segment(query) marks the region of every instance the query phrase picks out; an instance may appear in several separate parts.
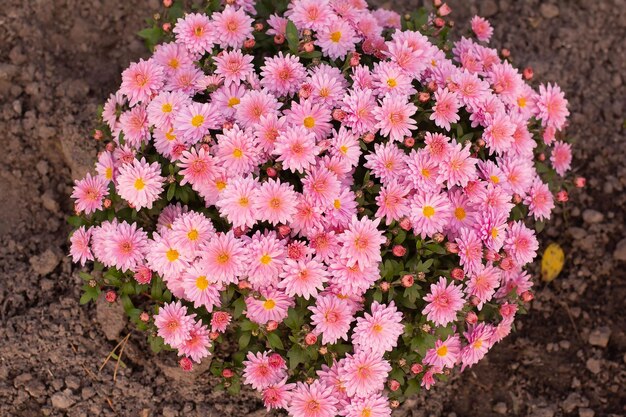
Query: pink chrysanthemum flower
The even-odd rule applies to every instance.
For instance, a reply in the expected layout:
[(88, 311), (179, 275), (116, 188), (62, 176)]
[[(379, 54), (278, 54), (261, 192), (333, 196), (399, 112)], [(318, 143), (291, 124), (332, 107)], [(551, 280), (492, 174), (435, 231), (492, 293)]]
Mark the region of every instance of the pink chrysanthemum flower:
[(285, 130), (287, 125), (285, 117), (279, 117), (273, 113), (261, 116), (258, 123), (253, 128), (253, 129), (257, 144), (262, 148), (263, 152), (270, 153), (273, 151), (276, 140), (281, 133)]
[(147, 115), (149, 123), (159, 129), (169, 129), (173, 122), (174, 116), (184, 107), (191, 103), (189, 97), (183, 93), (179, 92), (161, 92), (151, 101), (147, 107)]
[(377, 123), (377, 119), (374, 111), (377, 107), (375, 97), (371, 89), (356, 89), (348, 92), (343, 99), (342, 111), (344, 111), (346, 115), (343, 122), (346, 126), (351, 128), (354, 133), (361, 135), (374, 130)]
[(529, 207), (529, 213), (537, 220), (548, 220), (550, 217), (551, 211), (555, 208), (553, 196), (546, 183), (543, 183), (540, 178), (536, 177), (531, 186), (526, 197), (524, 199), (524, 204)]
[(246, 274), (251, 285), (256, 289), (264, 288), (270, 286), (275, 286), (278, 282), (278, 277), (283, 265), (286, 254), (285, 242), (277, 238), (275, 233), (262, 234), (258, 231), (246, 245)]
[(156, 46), (154, 52), (154, 61), (163, 67), (165, 73), (171, 75), (181, 68), (193, 65), (193, 59), (187, 51), (186, 47), (180, 43), (171, 42), (162, 44)]
[(406, 158), (406, 162), (409, 173), (406, 183), (412, 184), (413, 189), (425, 192), (435, 192), (440, 190), (444, 179), (439, 177), (439, 167), (442, 161), (438, 161), (431, 157), (427, 150), (423, 149), (413, 150)]
[(459, 235), (460, 236), (455, 239), (459, 249), (460, 265), (463, 266), (466, 273), (471, 274), (477, 271), (481, 268), (482, 264), (483, 247), (482, 242), (474, 230), (467, 228), (461, 228)]
[(229, 175), (234, 176), (249, 174), (259, 164), (259, 153), (254, 141), (254, 137), (247, 131), (240, 128), (236, 123), (232, 129), (224, 130), (222, 134), (216, 135), (218, 143), (216, 153), (216, 158)]
[(213, 13), (212, 18), (212, 23), (214, 26), (214, 32), (220, 46), (224, 49), (227, 47), (235, 48), (241, 48), (245, 40), (251, 36), (252, 30), (253, 19), (245, 13), (243, 9), (237, 9), (227, 4), (222, 12)]
[(202, 359), (211, 355), (209, 351), (211, 344), (209, 338), (209, 332), (207, 327), (201, 323), (203, 321), (196, 321), (191, 329), (189, 333), (189, 338), (178, 346), (178, 355), (180, 356), (184, 355), (190, 358), (197, 363), (200, 363)]
[(322, 344), (335, 344), (339, 339), (348, 340), (348, 333), (350, 329), (350, 324), (354, 319), (347, 301), (334, 296), (321, 296), (316, 299), (316, 304), (308, 308), (313, 313), (311, 317), (311, 323), (314, 327), (314, 333), (318, 335), (322, 334)]
[(185, 298), (194, 303), (194, 307), (197, 308), (204, 306), (208, 312), (212, 312), (215, 307), (221, 307), (220, 292), (223, 288), (222, 285), (211, 281), (210, 277), (207, 277), (206, 273), (198, 264), (194, 264), (185, 271), (182, 278), (182, 283), (185, 293)]
[(242, 241), (234, 237), (233, 232), (227, 233), (216, 233), (203, 247), (201, 264), (208, 276), (223, 284), (236, 283), (244, 268), (242, 255), (245, 254)]
[(289, 308), (295, 306), (293, 298), (287, 295), (283, 292), (270, 287), (260, 291), (261, 298), (255, 298), (251, 296), (246, 298), (246, 307), (247, 305), (246, 317), (255, 323), (264, 324), (271, 320), (281, 323), (287, 317)]
[(296, 388), (292, 391), (291, 402), (287, 409), (290, 415), (297, 417), (335, 417), (338, 411), (336, 407), (338, 401), (335, 397), (332, 388), (323, 384), (317, 379), (312, 384), (308, 385), (301, 382), (297, 383)]
[(240, 50), (236, 50), (232, 51), (225, 51), (214, 58), (217, 67), (214, 73), (221, 75), (224, 79), (224, 85), (229, 86), (230, 84), (234, 84), (238, 85), (250, 75), (254, 72), (254, 67), (252, 63), (253, 57), (252, 55), (242, 54)]
[(376, 264), (381, 261), (380, 249), (385, 240), (383, 232), (377, 229), (381, 219), (371, 220), (366, 217), (364, 217), (359, 220), (354, 216), (347, 230), (337, 238), (343, 245), (340, 252), (341, 256), (348, 260), (347, 266), (352, 266), (356, 264), (363, 268), (369, 265)]
[(124, 135), (124, 143), (134, 148), (138, 148), (143, 144), (148, 142), (150, 138), (149, 124), (145, 106), (143, 105), (139, 105), (125, 112), (120, 115), (119, 125)]
[(163, 184), (165, 180), (160, 174), (161, 170), (160, 164), (156, 161), (149, 165), (143, 157), (141, 160), (134, 160), (132, 164), (127, 164), (120, 167), (120, 172), (117, 181), (117, 190), (119, 195), (135, 208), (138, 210), (145, 207), (151, 209), (153, 204), (163, 190)]
[(495, 153), (500, 155), (510, 149), (513, 142), (513, 134), (515, 133), (516, 127), (511, 121), (510, 117), (505, 112), (499, 112), (494, 117), (489, 120), (484, 132), (483, 137), (491, 154)]
[(287, 375), (283, 368), (276, 368), (272, 366), (267, 352), (258, 352), (255, 354), (249, 351), (247, 355), (247, 360), (243, 361), (244, 369), (243, 375), (244, 383), (250, 385), (255, 389), (259, 390), (267, 387), (280, 381)]
[[(341, 191), (341, 185), (336, 175), (323, 167), (317, 166), (310, 170), (302, 180), (303, 189), (303, 193), (322, 209), (324, 209), (334, 204), (336, 200), (339, 196)], [(341, 207), (334, 206), (338, 209)]]
[(99, 176), (92, 176), (88, 172), (83, 180), (76, 180), (74, 188), (70, 198), (76, 199), (75, 208), (77, 212), (84, 212), (86, 215), (102, 209), (104, 197), (108, 194), (108, 185), (109, 181)]
[(168, 130), (154, 129), (154, 146), (157, 152), (162, 155), (173, 161), (180, 159), (182, 152), (186, 151), (188, 147), (187, 143), (182, 138), (177, 136), (174, 132), (174, 128), (169, 126)]
[(304, 67), (300, 62), (298, 57), (288, 54), (283, 55), (281, 50), (276, 56), (265, 58), (265, 64), (261, 68), (261, 86), (267, 88), (269, 92), (276, 94), (278, 97), (285, 96), (289, 96), (298, 91), (302, 83), (306, 76), (306, 71)]
[(334, 132), (331, 142), (330, 154), (353, 167), (358, 165), (359, 159), (361, 155), (360, 143), (356, 135), (350, 130), (342, 126), (339, 130)]
[(105, 103), (102, 113), (102, 119), (109, 127), (112, 132), (116, 130), (118, 121), (118, 108), (126, 103), (126, 100), (123, 96), (119, 91), (115, 94), (111, 94)]
[(300, 1), (289, 3), (288, 17), (293, 21), (297, 28), (301, 30), (306, 29), (311, 29), (317, 31), (326, 26), (334, 15), (330, 6), (328, 0), (300, 0)]
[(199, 13), (191, 13), (182, 18), (179, 18), (174, 27), (173, 32), (175, 33), (177, 42), (184, 45), (189, 51), (195, 54), (211, 53), (214, 44), (218, 35), (217, 31), (213, 31), (213, 23), (205, 14)]
[(291, 399), (291, 392), (296, 385), (292, 383), (288, 384), (286, 383), (287, 379), (285, 376), (280, 382), (269, 385), (262, 390), (262, 396), (264, 404), (268, 412), (272, 409), (286, 409)]
[(255, 127), (256, 124), (261, 123), (263, 117), (267, 117), (278, 116), (278, 110), (281, 106), (275, 96), (264, 90), (259, 91), (251, 90), (245, 93), (236, 109), (236, 121), (247, 128)]
[(397, 339), (404, 331), (404, 326), (402, 323), (402, 313), (398, 311), (393, 301), (386, 305), (374, 301), (371, 306), (371, 314), (365, 312), (364, 317), (357, 318), (357, 322), (352, 339), (353, 343), (360, 349), (371, 349), (372, 352), (381, 355), (397, 346)]
[(332, 127), (330, 122), (331, 118), (331, 111), (323, 105), (318, 104), (314, 104), (312, 100), (308, 99), (298, 103), (292, 103), (291, 108), (284, 112), (287, 118), (287, 122), (294, 126), (300, 126), (315, 134), (316, 139), (321, 140), (326, 138), (331, 131)]
[(550, 160), (553, 166), (556, 171), (560, 176), (564, 176), (566, 171), (570, 168), (572, 157), (571, 145), (567, 143), (560, 141), (554, 142), (551, 155)]
[(469, 331), (463, 333), (469, 344), (462, 349), (460, 357), (462, 365), (462, 370), (468, 366), (470, 367), (482, 359), (491, 347), (492, 345), (491, 341), (494, 330), (493, 326), (484, 323), (480, 323)]
[(392, 410), (389, 404), (389, 401), (387, 397), (380, 393), (376, 393), (365, 397), (357, 397), (351, 400), (350, 404), (345, 407), (344, 412), (345, 417), (362, 417), (366, 416), (377, 417), (391, 417)]
[(420, 47), (416, 49), (409, 45), (408, 41), (403, 41), (400, 40), (392, 42), (387, 42), (386, 45), (388, 50), (384, 52), (389, 58), (391, 62), (395, 63), (400, 67), (408, 74), (414, 77), (419, 77), (426, 68), (430, 59), (427, 59), (426, 54), (426, 49)]
[(307, 236), (310, 243), (310, 247), (314, 250), (315, 256), (328, 264), (339, 251), (339, 244), (335, 232), (316, 228)]
[(94, 259), (90, 246), (90, 242), (92, 231), (92, 229), (85, 229), (85, 225), (74, 231), (70, 239), (70, 254), (74, 263), (80, 263), (83, 267), (87, 261), (93, 261)]
[(389, 94), (384, 97), (380, 103), (380, 107), (376, 107), (373, 112), (378, 122), (376, 126), (382, 136), (389, 137), (391, 141), (401, 141), (406, 137), (412, 135), (410, 130), (417, 130), (416, 121), (411, 118), (417, 112), (417, 107), (413, 104), (408, 102), (406, 97), (395, 94)]
[(456, 335), (449, 335), (445, 341), (440, 339), (436, 340), (434, 348), (428, 350), (424, 358), (424, 363), (439, 368), (453, 368), (459, 359), (461, 348), (461, 343), (460, 338)]
[(355, 45), (359, 40), (354, 30), (348, 22), (340, 18), (334, 18), (329, 21), (328, 24), (319, 29), (316, 34), (317, 39), (315, 43), (321, 47), (323, 54), (334, 60), (339, 59), (344, 59), (351, 52), (355, 51)]
[(316, 164), (316, 158), (320, 151), (320, 147), (316, 145), (315, 135), (314, 131), (308, 130), (305, 126), (297, 125), (287, 129), (278, 136), (276, 140), (274, 149), (272, 153), (278, 156), (277, 161), (282, 162), (284, 169), (288, 169), (292, 172), (302, 172), (311, 166)]
[(287, 183), (281, 183), (280, 180), (268, 179), (255, 192), (253, 196), (253, 207), (257, 215), (257, 219), (263, 221), (267, 221), (274, 225), (281, 223), (290, 223), (296, 211), (297, 201), (297, 195), (293, 188), (293, 186)]
[(277, 285), (278, 288), (284, 288), (287, 295), (292, 296), (300, 296), (307, 300), (312, 296), (316, 297), (319, 291), (323, 290), (323, 283), (328, 281), (328, 273), (323, 264), (316, 260), (300, 260), (286, 259), (283, 266), (283, 270), (280, 274), (281, 281)]
[(161, 212), (157, 221), (157, 231), (160, 233), (165, 233), (171, 229), (174, 222), (183, 214), (189, 211), (187, 206), (183, 206), (179, 203), (175, 204), (171, 204), (165, 207)]
[(357, 263), (352, 266), (347, 266), (348, 259), (339, 258), (335, 258), (329, 267), (330, 276), (329, 281), (340, 291), (345, 294), (354, 294), (361, 295), (375, 283), (380, 277), (380, 273), (378, 265), (374, 264), (361, 268)]
[(436, 102), (433, 107), (433, 112), (430, 116), (430, 120), (433, 120), (437, 126), (449, 131), (451, 127), (450, 124), (459, 121), (460, 117), (458, 112), (460, 107), (460, 105), (457, 94), (448, 90), (448, 88), (440, 89), (435, 93), (435, 100)]
[(441, 374), (443, 369), (438, 367), (434, 367), (427, 370), (422, 377), (421, 386), (425, 388), (427, 389), (425, 390), (430, 390), (431, 386), (435, 384), (434, 374)]
[(139, 62), (131, 64), (122, 74), (122, 83), (119, 91), (128, 98), (130, 107), (134, 107), (138, 102), (146, 103), (151, 99), (153, 95), (157, 94), (164, 84), (164, 75), (161, 66), (150, 60), (145, 61), (142, 58)]
[(193, 65), (189, 65), (181, 68), (168, 77), (165, 89), (169, 91), (175, 91), (183, 93), (189, 96), (192, 96), (197, 93), (200, 92), (206, 88), (206, 76), (200, 69)]
[(138, 264), (142, 263), (148, 249), (148, 236), (146, 232), (137, 227), (136, 223), (128, 224), (125, 221), (117, 225), (115, 232), (111, 233), (105, 242), (103, 247), (106, 259), (115, 267), (121, 271), (133, 270)]
[(440, 277), (437, 284), (431, 284), (430, 289), (430, 293), (423, 299), (428, 302), (422, 313), (427, 315), (427, 319), (439, 326), (446, 326), (447, 324), (456, 320), (457, 312), (463, 307), (464, 303), (463, 295), (461, 290), (461, 286), (457, 286), (451, 283), (448, 286), (445, 277)]
[(234, 227), (252, 227), (256, 222), (255, 213), (252, 207), (252, 200), (254, 192), (258, 187), (258, 183), (252, 176), (247, 177), (237, 177), (230, 181), (221, 194), (215, 204), (218, 208), (221, 215), (230, 221)]
[(552, 126), (559, 130), (561, 130), (564, 126), (569, 113), (567, 108), (568, 102), (564, 97), (564, 95), (559, 86), (555, 85), (547, 84), (547, 86), (542, 84), (539, 88), (539, 95), (536, 100), (535, 105), (537, 109), (537, 116), (541, 119), (544, 126)]
[(409, 187), (405, 185), (401, 185), (394, 181), (388, 183), (382, 187), (380, 193), (375, 199), (378, 209), (375, 214), (375, 218), (380, 218), (385, 217), (387, 227), (392, 221), (396, 221), (409, 214), (409, 208), (407, 196), (409, 192)]
[(488, 78), (492, 85), (493, 89), (499, 98), (506, 104), (514, 104), (516, 100), (519, 91), (524, 83), (518, 71), (509, 62), (505, 61), (503, 62), (496, 62), (490, 67), (487, 74)]
[(406, 174), (406, 155), (397, 145), (388, 142), (383, 144), (376, 143), (374, 147), (375, 151), (365, 156), (366, 162), (364, 167), (372, 170), (372, 175), (380, 179), (382, 183), (386, 183), (392, 180), (402, 181)]
[(443, 231), (452, 214), (452, 210), (450, 202), (445, 194), (433, 193), (422, 193), (418, 192), (414, 197), (410, 205), (411, 209), (411, 217), (414, 233), (420, 235), (423, 239), (436, 233)]
[(206, 103), (190, 102), (192, 103), (182, 108), (175, 118), (173, 123), (176, 134), (180, 136), (190, 143), (195, 143), (199, 141), (208, 133), (209, 129), (215, 129), (219, 127), (217, 116), (218, 112), (212, 104)]
[(493, 296), (497, 287), (500, 285), (500, 269), (490, 266), (486, 267), (482, 267), (477, 271), (469, 276), (471, 277), (467, 282), (465, 291), (468, 295), (477, 297), (479, 302), (477, 306), (477, 310), (481, 310), (484, 303), (489, 302)]
[(455, 145), (451, 146), (447, 156), (443, 160), (439, 168), (439, 173), (441, 181), (446, 181), (448, 188), (450, 188), (455, 185), (465, 187), (471, 179), (476, 178), (476, 164), (478, 160), (470, 156), (470, 146), (468, 145), (464, 147), (458, 143)]
[(374, 64), (374, 68), (372, 72), (373, 78), (373, 83), (376, 93), (380, 98), (388, 94), (394, 93), (398, 95), (409, 96), (415, 94), (416, 92), (412, 85), (412, 78), (407, 75), (398, 65), (392, 62), (383, 62)]
[(424, 149), (427, 151), (431, 158), (435, 161), (440, 162), (446, 158), (452, 149), (452, 145), (450, 143), (450, 138), (442, 134), (427, 132), (426, 133), (424, 141), (426, 145)]
[(312, 89), (310, 98), (314, 101), (313, 102), (322, 104), (330, 108), (332, 108), (341, 101), (346, 91), (345, 79), (341, 73), (338, 74), (332, 71), (332, 67), (325, 65), (320, 65), (314, 69), (309, 82)]
[(207, 242), (215, 233), (215, 229), (209, 219), (201, 213), (197, 212), (189, 212), (178, 217), (172, 225), (172, 230), (170, 237), (174, 245), (181, 248), (181, 251), (191, 258), (195, 257), (200, 246)]
[(481, 217), (476, 225), (476, 227), (479, 236), (487, 248), (497, 252), (502, 248), (505, 240), (505, 233), (507, 226), (506, 222), (508, 214), (508, 210), (502, 211), (487, 210)]
[(391, 369), (389, 362), (377, 354), (368, 350), (359, 350), (354, 354), (347, 354), (342, 367), (342, 373), (345, 378), (345, 389), (348, 396), (352, 397), (356, 396), (361, 397), (366, 397), (374, 393), (384, 389), (384, 384)]
[(482, 100), (483, 100), (488, 93), (489, 89), (489, 83), (481, 79), (475, 74), (473, 74), (466, 70), (461, 70), (451, 78), (456, 85), (455, 91), (461, 103), (469, 107), (477, 105)]
[(241, 102), (241, 98), (245, 95), (248, 90), (245, 85), (241, 84), (238, 85), (233, 83), (228, 86), (222, 86), (211, 95), (211, 101), (220, 111), (224, 118), (230, 120), (234, 118), (238, 106)]
[(150, 242), (148, 250), (146, 254), (147, 264), (152, 270), (158, 272), (165, 280), (176, 278), (189, 267), (189, 258), (183, 255), (181, 249), (171, 241), (171, 231), (168, 230), (161, 235), (158, 233), (153, 233), (152, 242)]
[(180, 303), (180, 301), (176, 301), (165, 305), (159, 309), (158, 314), (154, 316), (154, 321), (157, 328), (158, 335), (164, 339), (165, 343), (175, 348), (179, 346), (191, 337), (190, 333), (194, 326), (194, 320), (195, 314), (187, 315), (187, 308)]
[(180, 182), (180, 185), (184, 185), (188, 183), (192, 185), (207, 183), (218, 174), (219, 170), (217, 166), (214, 158), (210, 155), (209, 151), (202, 147), (198, 149), (193, 147), (189, 150), (183, 151), (179, 160), (178, 164), (181, 169), (179, 173), (184, 177)]
[(484, 42), (488, 42), (491, 37), (493, 33), (493, 28), (487, 20), (479, 16), (474, 16), (471, 20), (471, 28), (474, 33), (479, 40)]
[[(283, 17), (276, 14), (271, 14), (267, 21), (268, 27), (266, 33), (273, 36), (279, 34), (285, 37), (286, 33), (286, 27), (289, 19)], [(291, 6), (294, 3), (290, 3)]]
[(507, 230), (507, 236), (504, 244), (504, 248), (507, 254), (513, 258), (519, 265), (523, 265), (532, 261), (535, 257), (539, 246), (534, 231), (525, 226), (521, 221), (515, 221)]
[(228, 312), (222, 311), (217, 311), (213, 313), (211, 320), (211, 332), (217, 332), (224, 333), (228, 325), (230, 324), (232, 317)]

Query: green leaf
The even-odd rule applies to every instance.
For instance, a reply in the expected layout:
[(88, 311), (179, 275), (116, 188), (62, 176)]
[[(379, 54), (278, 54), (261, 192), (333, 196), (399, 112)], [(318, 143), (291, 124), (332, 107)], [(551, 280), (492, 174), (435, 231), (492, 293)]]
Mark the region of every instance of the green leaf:
[(84, 220), (79, 216), (69, 216), (67, 219), (68, 224), (76, 228), (78, 228), (84, 224)]
[(321, 57), (322, 55), (321, 51), (315, 50), (314, 51), (308, 52), (303, 52), (298, 55), (302, 58), (310, 59), (317, 58)]
[(267, 334), (267, 339), (271, 348), (275, 350), (279, 350), (277, 349), (283, 350), (284, 348), (283, 344), (280, 337), (277, 333), (272, 332)]
[(299, 40), (299, 36), (298, 31), (294, 23), (289, 19), (286, 26), (286, 37), (291, 54), (298, 55)]
[(234, 314), (233, 315), (235, 319), (239, 318), (242, 314), (246, 306), (245, 301), (243, 298), (237, 298), (233, 303), (234, 310)]
[(151, 334), (148, 338), (150, 347), (154, 354), (158, 353), (163, 350), (165, 346), (164, 342), (162, 338), (158, 336), (154, 337)]
[(127, 314), (130, 314), (133, 309), (134, 311), (134, 306), (132, 301), (128, 295), (124, 294), (120, 296), (122, 303), (124, 309)]
[(176, 190), (176, 183), (171, 183), (168, 188), (168, 189), (166, 197), (168, 201), (171, 201), (173, 198), (175, 194)]
[(94, 278), (89, 274), (81, 271), (80, 273), (79, 271), (79, 277), (84, 280), (87, 281), (89, 281)]
[(295, 345), (288, 351), (287, 356), (289, 360), (289, 366), (290, 370), (294, 370), (301, 363), (305, 363), (307, 357), (305, 352), (299, 345)]
[(157, 24), (154, 27), (148, 28), (142, 30), (137, 33), (140, 37), (144, 39), (148, 49), (153, 50), (155, 46), (159, 43), (164, 33), (162, 29)]
[(407, 387), (403, 394), (407, 397), (408, 397), (412, 396), (416, 394), (420, 391), (420, 386), (416, 379), (410, 379), (407, 383)]
[(175, 23), (179, 18), (183, 17), (184, 13), (184, 6), (182, 1), (178, 0), (176, 0), (168, 10), (167, 13), (168, 20), (173, 23)]
[(251, 332), (243, 332), (239, 339), (239, 349), (241, 350), (247, 347), (250, 341), (251, 337)]

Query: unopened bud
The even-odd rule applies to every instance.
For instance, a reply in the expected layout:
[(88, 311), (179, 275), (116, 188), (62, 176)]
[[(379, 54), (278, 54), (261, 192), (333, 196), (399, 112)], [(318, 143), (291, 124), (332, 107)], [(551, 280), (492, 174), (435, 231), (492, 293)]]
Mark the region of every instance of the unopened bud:
[(361, 56), (359, 53), (355, 52), (353, 52), (350, 58), (350, 66), (355, 67), (359, 65)]
[(219, 337), (219, 332), (210, 332), (209, 335), (210, 340), (213, 341), (217, 340)]
[(425, 272), (419, 271), (416, 276), (419, 281), (425, 281), (426, 276)]
[(401, 245), (396, 245), (392, 248), (392, 252), (394, 256), (398, 257), (402, 257), (406, 254), (407, 250), (406, 248)]
[(240, 280), (237, 285), (240, 290), (248, 289), (251, 288), (251, 284), (246, 280)]
[(283, 367), (285, 365), (285, 361), (281, 355), (277, 353), (272, 353), (268, 359), (269, 366), (275, 369), (279, 369)]
[(574, 181), (574, 183), (577, 188), (581, 188), (585, 187), (586, 183), (586, 179), (583, 177), (576, 177)]
[(333, 119), (340, 122), (343, 121), (346, 116), (346, 114), (343, 110), (339, 109), (335, 109), (332, 111), (332, 115)]
[(93, 138), (96, 140), (101, 140), (103, 137), (103, 132), (101, 130), (97, 129), (94, 131)]
[(510, 51), (506, 48), (502, 48), (501, 53), (501, 55), (505, 58), (511, 57), (510, 56)]
[(308, 53), (313, 52), (315, 48), (313, 42), (305, 42), (303, 45), (303, 50)]
[(115, 144), (114, 142), (110, 142), (106, 144), (105, 149), (109, 152), (113, 152), (115, 149)]
[(388, 291), (390, 287), (390, 284), (388, 282), (384, 281), (380, 283), (380, 288), (383, 293), (389, 292)]
[(148, 322), (150, 317), (148, 313), (144, 311), (145, 312), (140, 313), (140, 315), (139, 317), (142, 322)]
[(309, 98), (312, 92), (312, 86), (309, 84), (303, 84), (300, 89), (298, 94), (301, 99), (305, 99)]
[(434, 81), (430, 81), (427, 85), (427, 87), (430, 92), (434, 92), (438, 90), (437, 83)]
[(538, 160), (541, 161), (545, 161), (545, 155), (544, 153), (540, 153), (537, 157)]
[(172, 0), (163, 0), (163, 6), (167, 8), (171, 7), (173, 2)]
[(254, 47), (256, 43), (255, 40), (256, 39), (250, 38), (244, 41), (243, 47), (246, 49), (250, 49)]
[(184, 357), (180, 359), (179, 364), (182, 369), (187, 372), (192, 371), (193, 367), (193, 364), (191, 360), (187, 357)]
[(243, 226), (244, 227), (239, 226), (234, 228), (233, 229), (233, 233), (235, 238), (239, 238), (247, 233), (248, 229), (247, 227)]
[(368, 144), (374, 141), (375, 139), (375, 134), (371, 132), (367, 132), (363, 137), (363, 139), (364, 143)]
[(415, 139), (412, 137), (405, 137), (404, 141), (404, 145), (407, 147), (412, 148), (415, 144)]
[(410, 219), (405, 217), (406, 218), (401, 219), (399, 224), (402, 229), (406, 231), (410, 230), (411, 228), (411, 223)]
[(433, 240), (438, 243), (444, 242), (443, 241), (445, 237), (442, 233), (440, 233), (438, 232), (433, 235)]
[(462, 268), (453, 268), (451, 272), (451, 277), (456, 280), (463, 280), (465, 274)]
[(421, 364), (415, 363), (413, 364), (412, 364), (410, 369), (412, 374), (416, 375), (422, 372), (423, 371), (423, 367)]
[(412, 274), (406, 274), (402, 277), (401, 281), (402, 285), (406, 288), (413, 286), (415, 280)]
[(406, 359), (402, 358), (398, 360), (398, 363), (400, 367), (404, 367), (406, 364)]
[(430, 100), (431, 96), (432, 95), (428, 92), (419, 92), (418, 97), (419, 102), (424, 103), (428, 102)]
[(162, 28), (164, 32), (169, 32), (171, 29), (171, 23), (167, 22), (165, 22), (164, 24), (163, 22)]
[(272, 332), (277, 329), (279, 323), (274, 320), (269, 320), (266, 325), (266, 329), (268, 332)]
[(280, 45), (282, 45), (285, 41), (285, 37), (281, 34), (277, 34), (274, 36), (274, 40), (275, 44)]
[(222, 377), (227, 378), (232, 378), (234, 374), (234, 372), (230, 369), (228, 368), (224, 368), (222, 372)]
[(264, 24), (260, 22), (258, 22), (254, 24), (254, 30), (257, 31), (262, 31), (264, 28)]
[(392, 379), (388, 381), (388, 385), (389, 389), (393, 392), (397, 391), (400, 387), (400, 383), (396, 380), (394, 379)]
[(278, 173), (276, 169), (275, 168), (270, 166), (271, 167), (267, 167), (266, 170), (267, 175), (272, 178), (276, 177)]
[(527, 80), (529, 80), (533, 78), (534, 73), (532, 68), (530, 67), (526, 67), (523, 71), (523, 77)]
[(109, 198), (105, 198), (103, 202), (103, 205), (105, 209), (107, 209), (111, 207), (112, 203), (110, 199)]
[(106, 292), (105, 297), (106, 301), (110, 303), (114, 303), (115, 302), (117, 298), (117, 294), (112, 290), (110, 290)]
[(556, 195), (557, 201), (563, 203), (568, 201), (570, 199), (566, 190), (560, 190)]
[(328, 352), (328, 350), (326, 346), (323, 346), (319, 348), (318, 352), (322, 355), (326, 355)]
[(515, 204), (520, 204), (523, 200), (521, 196), (518, 194), (516, 192), (513, 196), (513, 200)]
[(445, 26), (445, 20), (440, 17), (436, 17), (433, 22), (435, 27), (438, 28), (443, 28), (441, 27)]
[(308, 333), (305, 337), (305, 344), (310, 346), (311, 345), (315, 344), (317, 341), (317, 336), (313, 333)]
[(533, 300), (534, 298), (534, 297), (533, 293), (529, 291), (526, 291), (521, 294), (521, 297), (524, 302), (529, 302)]
[(457, 244), (453, 242), (446, 242), (445, 245), (446, 250), (448, 253), (452, 253), (454, 254), (459, 253), (459, 251), (458, 244)]
[(469, 312), (468, 312), (465, 318), (465, 322), (470, 325), (473, 325), (477, 323), (478, 319), (478, 318), (475, 312), (471, 311)]
[(392, 400), (390, 403), (390, 407), (393, 409), (395, 409), (399, 407), (400, 405), (399, 401), (397, 400)]
[(291, 233), (291, 229), (289, 226), (285, 225), (279, 225), (278, 228), (278, 232), (281, 237), (285, 237), (289, 235)]

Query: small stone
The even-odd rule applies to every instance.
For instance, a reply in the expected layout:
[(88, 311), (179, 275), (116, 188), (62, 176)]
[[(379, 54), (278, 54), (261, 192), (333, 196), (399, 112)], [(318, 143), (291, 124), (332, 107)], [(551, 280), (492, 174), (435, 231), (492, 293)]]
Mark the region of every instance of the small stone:
[(619, 242), (618, 243), (613, 254), (614, 259), (621, 261), (626, 262), (626, 237)]
[(502, 402), (497, 402), (493, 407), (493, 411), (498, 414), (502, 415), (506, 415), (508, 410), (507, 411), (507, 407), (506, 403)]
[(604, 219), (604, 214), (598, 211), (591, 209), (585, 209), (582, 214), (583, 218), (583, 219), (586, 223), (593, 224), (601, 223)]
[(592, 409), (586, 408), (580, 408), (579, 411), (579, 417), (594, 417), (595, 413)]
[(484, 17), (490, 17), (494, 15), (498, 12), (498, 6), (495, 0), (484, 0), (479, 3), (479, 14)]
[(571, 342), (567, 340), (563, 340), (559, 342), (559, 345), (562, 349), (567, 350), (571, 347)]
[(65, 378), (65, 383), (67, 387), (73, 390), (79, 389), (81, 385), (80, 383), (80, 379), (75, 376), (69, 376)]
[(42, 398), (46, 393), (46, 388), (44, 384), (40, 381), (38, 380), (32, 380), (25, 384), (24, 389), (34, 398)]
[(587, 231), (585, 229), (577, 227), (571, 227), (567, 229), (567, 230), (570, 236), (576, 240), (581, 240), (587, 235)]
[(165, 406), (162, 413), (163, 417), (176, 417), (178, 416), (178, 412), (177, 410), (170, 406)]
[(563, 411), (567, 414), (571, 413), (577, 408), (581, 405), (581, 399), (580, 394), (576, 393), (570, 393), (564, 401), (562, 402), (561, 407)]
[(81, 391), (81, 398), (84, 400), (86, 400), (94, 396), (95, 394), (95, 390), (91, 387), (84, 387)]
[(69, 395), (64, 392), (58, 392), (51, 396), (51, 401), (54, 408), (60, 409), (67, 409), (72, 406), (75, 402)]
[(540, 5), (540, 12), (542, 16), (546, 19), (552, 19), (558, 16), (559, 16), (559, 9), (556, 5), (552, 4), (544, 3)]
[(96, 318), (101, 327), (102, 330), (108, 340), (117, 341), (121, 332), (124, 328), (126, 324), (126, 315), (120, 302), (108, 303), (103, 297), (99, 297), (96, 302)]
[(588, 341), (590, 345), (606, 348), (608, 344), (611, 334), (611, 329), (605, 325), (601, 327), (597, 328), (590, 332)]
[(44, 276), (49, 274), (54, 271), (61, 259), (61, 256), (51, 249), (47, 249), (46, 251), (41, 254), (37, 256), (32, 256), (29, 260), (30, 265), (37, 274)]
[(40, 160), (36, 165), (36, 168), (40, 175), (45, 176), (48, 174), (49, 168), (48, 162), (44, 160)]
[(593, 358), (591, 358), (586, 361), (586, 366), (588, 370), (594, 374), (598, 374), (601, 370), (601, 361), (597, 359)]
[(43, 207), (45, 208), (52, 213), (58, 213), (60, 209), (58, 203), (54, 198), (51, 192), (48, 190), (41, 196), (42, 202)]
[(555, 411), (551, 408), (538, 408), (538, 409), (534, 411), (531, 415), (531, 417), (554, 417)]

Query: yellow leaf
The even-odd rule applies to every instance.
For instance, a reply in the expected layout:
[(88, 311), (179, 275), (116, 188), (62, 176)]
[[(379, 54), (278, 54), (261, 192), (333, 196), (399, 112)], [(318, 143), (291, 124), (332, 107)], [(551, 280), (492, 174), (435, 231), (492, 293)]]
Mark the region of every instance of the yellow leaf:
[(556, 278), (563, 269), (565, 257), (563, 249), (556, 243), (552, 243), (544, 251), (541, 264), (542, 279), (546, 282), (550, 282)]

